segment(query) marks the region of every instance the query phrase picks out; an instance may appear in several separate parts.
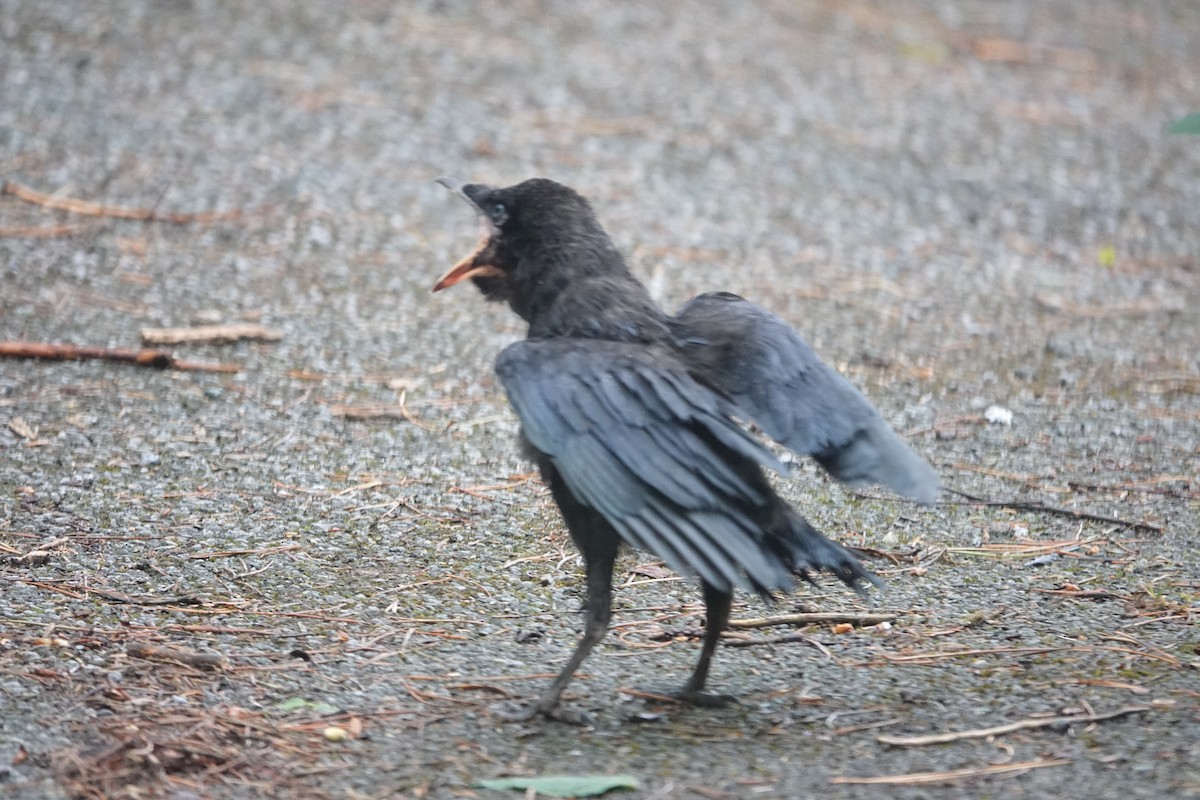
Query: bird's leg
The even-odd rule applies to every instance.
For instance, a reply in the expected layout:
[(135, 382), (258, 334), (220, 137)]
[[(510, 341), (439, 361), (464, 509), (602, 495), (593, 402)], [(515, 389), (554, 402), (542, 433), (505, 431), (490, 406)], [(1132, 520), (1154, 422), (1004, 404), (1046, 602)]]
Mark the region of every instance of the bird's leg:
[(732, 601), (732, 593), (719, 590), (706, 583), (702, 583), (706, 612), (705, 635), (699, 659), (691, 677), (681, 690), (668, 692), (667, 696), (684, 703), (705, 707), (719, 707), (738, 702), (733, 695), (707, 693), (703, 691), (713, 656), (721, 634), (729, 619)]
[(587, 714), (562, 707), (560, 697), (576, 671), (595, 646), (605, 635), (611, 619), (611, 599), (613, 558), (594, 557), (587, 562), (587, 574), (588, 590), (585, 630), (569, 660), (560, 673), (533, 706), (533, 713), (564, 722), (583, 725), (592, 723)]
[[(562, 498), (560, 503), (574, 542), (584, 558), (587, 578), (586, 622), (584, 632), (566, 665), (547, 689), (535, 702), (514, 713), (501, 712), (500, 717), (513, 721), (526, 720), (539, 715), (552, 719), (578, 725), (592, 724), (587, 713), (565, 708), (561, 704), (561, 695), (579, 667), (606, 633), (611, 619), (612, 575), (620, 540), (608, 524), (588, 509), (582, 509), (569, 498)], [(547, 481), (557, 497), (561, 484), (552, 479)]]

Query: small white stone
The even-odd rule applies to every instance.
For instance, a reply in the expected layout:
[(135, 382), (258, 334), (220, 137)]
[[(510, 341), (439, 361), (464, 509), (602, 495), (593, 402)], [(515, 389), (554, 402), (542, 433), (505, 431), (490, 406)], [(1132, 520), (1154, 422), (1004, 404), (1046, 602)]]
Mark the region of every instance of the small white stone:
[(1013, 418), (1013, 412), (1007, 408), (997, 405), (992, 405), (985, 410), (984, 417), (988, 423), (994, 424), (1011, 425)]

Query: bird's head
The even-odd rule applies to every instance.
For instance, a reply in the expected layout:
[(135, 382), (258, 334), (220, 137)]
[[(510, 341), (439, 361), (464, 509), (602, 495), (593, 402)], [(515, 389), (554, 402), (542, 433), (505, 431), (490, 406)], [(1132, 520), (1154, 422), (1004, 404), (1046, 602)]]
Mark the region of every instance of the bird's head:
[(525, 293), (536, 293), (567, 277), (566, 272), (573, 270), (584, 274), (604, 271), (612, 266), (624, 270), (623, 261), (599, 224), (588, 202), (572, 189), (547, 179), (535, 178), (509, 187), (499, 188), (441, 177), (438, 182), (470, 203), (475, 210), (480, 223), (481, 238), (474, 250), (448, 270), (433, 287), (434, 293), (470, 278), (488, 299), (508, 301), (519, 310)]

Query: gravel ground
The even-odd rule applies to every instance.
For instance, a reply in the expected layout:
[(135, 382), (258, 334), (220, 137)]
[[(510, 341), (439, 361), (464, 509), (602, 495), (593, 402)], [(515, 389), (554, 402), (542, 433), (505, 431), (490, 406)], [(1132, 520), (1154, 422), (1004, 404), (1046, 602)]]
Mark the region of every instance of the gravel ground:
[[(236, 375), (98, 363), (0, 362), (0, 795), (19, 797), (493, 797), (474, 782), (506, 774), (631, 773), (641, 782), (631, 797), (1200, 797), (1200, 635), (1196, 632), (1200, 461), (1200, 139), (1163, 135), (1165, 124), (1198, 108), (1200, 9), (1194, 2), (946, 2), (418, 3), (0, 2), (0, 307), (0, 338), (137, 348), (142, 328), (253, 321), (281, 332), (281, 341), (176, 347), (180, 359), (241, 365)], [(431, 297), (431, 282), (475, 241), (470, 213), (431, 180), (445, 174), (503, 184), (545, 174), (587, 194), (635, 269), (670, 308), (700, 290), (732, 289), (781, 313), (874, 399), (956, 489), (930, 511), (876, 493), (850, 494), (805, 464), (780, 489), (826, 532), (859, 548), (889, 585), (868, 607), (831, 584), (766, 605), (741, 597), (735, 619), (806, 610), (897, 613), (885, 626), (743, 629), (716, 657), (712, 686), (741, 696), (743, 706), (714, 712), (649, 704), (634, 689), (682, 681), (698, 653), (699, 597), (638, 553), (621, 561), (616, 626), (569, 695), (598, 718), (594, 729), (500, 723), (492, 704), (536, 692), (574, 646), (583, 578), (548, 497), (516, 453), (514, 421), (489, 366), (520, 325), (464, 288)], [(982, 729), (1046, 715), (1099, 715), (1132, 706), (1130, 714), (907, 748), (876, 739)], [(96, 204), (68, 211), (20, 197), (21, 187)], [(169, 213), (241, 212), (235, 219), (170, 220)], [(1012, 411), (1011, 425), (984, 421), (991, 405)], [(154, 209), (154, 219), (120, 219), (120, 209)]]

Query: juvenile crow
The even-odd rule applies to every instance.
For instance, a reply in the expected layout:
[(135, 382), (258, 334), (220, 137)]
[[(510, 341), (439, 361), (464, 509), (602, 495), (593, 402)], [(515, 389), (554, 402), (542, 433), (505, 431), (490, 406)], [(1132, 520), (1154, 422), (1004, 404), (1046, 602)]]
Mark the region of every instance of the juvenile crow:
[(933, 469), (904, 443), (853, 385), (827, 365), (779, 317), (731, 293), (704, 294), (688, 302), (674, 317), (662, 312), (630, 271), (585, 199), (570, 188), (542, 178), (501, 189), (442, 177), (438, 182), (462, 196), (476, 209), (483, 231), (478, 247), (436, 281), (435, 293), (470, 278), (488, 300), (506, 302), (528, 325), (528, 338), (501, 351), (495, 369), (521, 422), (523, 444), (552, 493), (587, 567), (586, 631), (562, 672), (521, 717), (538, 715), (578, 723), (587, 718), (560, 705), (561, 692), (610, 624), (613, 563), (622, 542), (653, 553), (676, 571), (699, 579), (706, 606), (706, 630), (698, 665), (675, 698), (698, 705), (719, 705), (733, 698), (703, 692), (712, 656), (729, 614), (735, 586), (769, 597), (816, 571), (829, 571), (858, 591), (877, 581), (846, 549), (822, 536), (772, 490), (762, 466), (786, 471), (769, 450), (734, 420), (754, 422), (769, 436), (797, 453), (811, 455), (837, 479), (854, 486), (878, 482), (922, 504), (934, 503), (940, 483)]

